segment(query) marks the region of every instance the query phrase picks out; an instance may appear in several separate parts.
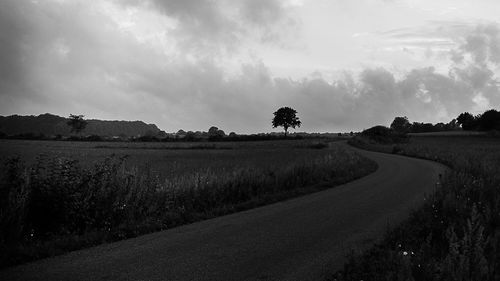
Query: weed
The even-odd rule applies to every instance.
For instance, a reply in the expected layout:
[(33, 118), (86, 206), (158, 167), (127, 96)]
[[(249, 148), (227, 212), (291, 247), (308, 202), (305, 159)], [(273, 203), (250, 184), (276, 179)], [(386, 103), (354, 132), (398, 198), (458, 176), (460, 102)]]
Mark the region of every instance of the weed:
[[(166, 174), (153, 168), (151, 164), (140, 167), (129, 163), (130, 157), (112, 155), (94, 163), (83, 163), (70, 157), (39, 155), (32, 164), (25, 165), (18, 157), (7, 159), (1, 176), (0, 235), (0, 265), (5, 266), (109, 241), (113, 241), (168, 228), (206, 218), (246, 209), (346, 182), (376, 170), (375, 163), (339, 146), (328, 149), (304, 151), (300, 149), (253, 150), (260, 157), (250, 162), (244, 162), (249, 159), (234, 159), (230, 164), (240, 161), (238, 165), (207, 165), (196, 168), (191, 167), (189, 172)], [(233, 153), (232, 156), (245, 154), (237, 150), (219, 151), (203, 150), (205, 157), (211, 157), (212, 153)], [(187, 151), (183, 156), (189, 156), (192, 151)], [(210, 158), (203, 163), (212, 163)], [(184, 166), (174, 166), (180, 170)], [(273, 159), (282, 156), (279, 160)]]
[[(500, 194), (500, 144), (497, 139), (484, 137), (413, 137), (410, 143), (393, 146), (377, 146), (370, 143), (370, 148), (387, 152), (391, 147), (393, 152), (438, 161), (446, 164), (454, 170), (445, 177), (441, 186), (426, 202), (422, 208), (414, 212), (407, 221), (389, 232), (381, 243), (361, 256), (352, 257), (342, 270), (331, 278), (338, 280), (500, 280)], [(409, 258), (397, 254), (402, 250), (413, 253)], [(356, 144), (366, 147), (364, 141), (357, 139)]]

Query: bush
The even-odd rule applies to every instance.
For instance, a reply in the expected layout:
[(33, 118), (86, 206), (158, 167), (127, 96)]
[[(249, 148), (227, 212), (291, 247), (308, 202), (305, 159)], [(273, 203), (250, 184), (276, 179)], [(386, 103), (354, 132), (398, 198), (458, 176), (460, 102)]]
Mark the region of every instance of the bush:
[(389, 128), (382, 126), (375, 126), (365, 130), (361, 134), (361, 136), (365, 137), (374, 142), (383, 144), (396, 143), (403, 143), (408, 141), (407, 135), (403, 133), (398, 133)]

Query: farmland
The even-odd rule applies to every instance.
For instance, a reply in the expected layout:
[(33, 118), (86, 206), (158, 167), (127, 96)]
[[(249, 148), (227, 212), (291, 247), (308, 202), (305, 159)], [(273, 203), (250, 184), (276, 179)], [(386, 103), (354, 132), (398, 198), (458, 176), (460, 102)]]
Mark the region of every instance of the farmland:
[[(433, 160), (446, 164), (453, 170), (444, 177), (440, 188), (429, 198), (424, 206), (413, 213), (407, 222), (388, 232), (383, 242), (361, 256), (353, 256), (350, 262), (332, 279), (339, 280), (499, 280), (500, 276), (500, 201), (500, 142), (498, 138), (482, 136), (434, 136), (430, 137), (412, 137), (409, 143), (393, 145), (379, 145), (372, 143), (365, 146), (371, 149)], [(356, 145), (364, 146), (360, 140)]]
[(108, 143), (40, 141), (2, 141), (0, 153), (4, 167), (1, 177), (2, 207), (0, 220), (1, 228), (2, 265), (17, 263), (109, 241), (114, 241), (195, 221), (250, 208), (334, 186), (360, 177), (374, 171), (377, 166), (372, 162), (359, 156), (330, 140), (287, 140), (281, 141), (228, 143)]
[(310, 149), (315, 147), (324, 148), (328, 143), (321, 140), (308, 140), (237, 142), (223, 142), (145, 143), (123, 142), (87, 142), (0, 140), (0, 162), (11, 156), (18, 156), (29, 164), (35, 163), (38, 157), (69, 159), (76, 160), (85, 167), (90, 167), (94, 163), (112, 155), (119, 156), (127, 156), (127, 161), (123, 164), (130, 168), (137, 168), (143, 171), (150, 168), (159, 174), (162, 179), (167, 178), (177, 177), (202, 171), (209, 171), (216, 172), (236, 168), (253, 167), (270, 168), (299, 160), (323, 155), (325, 151), (320, 149)]

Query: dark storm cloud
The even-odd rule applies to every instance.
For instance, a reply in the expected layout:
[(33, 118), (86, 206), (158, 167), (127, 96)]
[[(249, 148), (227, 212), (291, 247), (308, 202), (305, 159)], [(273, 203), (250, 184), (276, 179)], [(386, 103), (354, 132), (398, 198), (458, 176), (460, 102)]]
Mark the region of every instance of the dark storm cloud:
[[(212, 55), (230, 55), (238, 49), (239, 44), (255, 35), (259, 40), (269, 43), (280, 42), (280, 38), (290, 30), (297, 28), (298, 24), (292, 20), (282, 2), (277, 0), (254, 0), (250, 1), (240, 0), (219, 1), (201, 0), (131, 0), (125, 3), (129, 5), (147, 5), (178, 21), (178, 25), (174, 32), (182, 48), (194, 51), (201, 55), (205, 54)], [(274, 27), (282, 22), (279, 31)]]
[(231, 51), (239, 40), (240, 31), (240, 27), (232, 22), (221, 10), (216, 1), (185, 0), (155, 0), (151, 2), (153, 6), (168, 16), (179, 20), (179, 25), (175, 32), (177, 36), (181, 41), (182, 48), (194, 49), (198, 51), (205, 49), (210, 48), (212, 52), (217, 52), (221, 51), (219, 48), (224, 48), (222, 51)]
[(2, 76), (2, 103), (0, 108), (2, 112), (23, 113), (33, 108), (46, 108), (46, 111), (67, 113), (64, 109), (69, 108), (83, 112), (91, 108), (95, 111), (109, 111), (128, 95), (125, 79), (114, 85), (106, 79), (113, 76), (125, 76), (145, 69), (145, 65), (156, 62), (149, 52), (137, 43), (129, 40), (125, 35), (112, 31), (113, 23), (101, 15), (92, 11), (80, 3), (60, 3), (47, 1), (35, 2), (6, 0), (1, 2), (2, 21), (1, 30), (2, 42), (0, 46), (2, 57), (2, 73), (8, 74)]
[(33, 34), (28, 26), (30, 23), (25, 20), (23, 16), (23, 9), (22, 5), (11, 1), (2, 1), (0, 4), (0, 96), (3, 100), (15, 94), (28, 84), (27, 78), (24, 74), (26, 66), (22, 63), (29, 54), (29, 47), (26, 43)]
[[(167, 131), (186, 130), (207, 130), (212, 124), (227, 131), (246, 132), (269, 131), (272, 114), (279, 106), (288, 105), (296, 108), (303, 123), (301, 130), (312, 131), (353, 130), (366, 128), (375, 124), (389, 124), (395, 116), (407, 116), (413, 121), (446, 121), (475, 106), (474, 97), (480, 93), (494, 106), (498, 106), (498, 83), (493, 68), (498, 65), (499, 44), (498, 25), (489, 25), (471, 29), (467, 36), (446, 37), (459, 45), (454, 50), (454, 64), (449, 75), (438, 73), (431, 67), (412, 70), (399, 79), (385, 68), (366, 69), (358, 74), (347, 74), (341, 79), (326, 81), (320, 73), (313, 78), (293, 79), (274, 76), (264, 62), (257, 60), (240, 64), (238, 71), (228, 76), (226, 67), (220, 60), (227, 53), (237, 53), (246, 36), (253, 36), (269, 44), (281, 34), (277, 31), (290, 20), (289, 10), (279, 1), (235, 1), (223, 7), (216, 1), (128, 1), (128, 5), (156, 10), (178, 21), (175, 27), (168, 31), (178, 45), (177, 53), (171, 56), (165, 54), (122, 30), (108, 17), (82, 3), (42, 1), (38, 2), (6, 0), (0, 2), (0, 114), (26, 113), (35, 114), (49, 112), (65, 115), (72, 113), (85, 114), (90, 117), (118, 119), (138, 119), (157, 124)], [(403, 35), (405, 30), (390, 32), (394, 38), (407, 39), (415, 36)], [(446, 31), (435, 30), (437, 38), (445, 37)], [(423, 32), (412, 32), (422, 37)]]

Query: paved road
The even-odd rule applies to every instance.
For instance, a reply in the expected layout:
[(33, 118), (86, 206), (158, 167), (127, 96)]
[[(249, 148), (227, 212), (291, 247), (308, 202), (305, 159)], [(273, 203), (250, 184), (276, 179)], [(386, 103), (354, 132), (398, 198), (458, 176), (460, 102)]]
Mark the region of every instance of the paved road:
[(9, 269), (0, 273), (0, 280), (196, 280), (321, 280), (326, 274), (340, 268), (345, 260), (345, 255), (351, 248), (360, 249), (368, 246), (383, 233), (389, 223), (393, 224), (405, 218), (412, 207), (423, 202), (424, 194), (433, 191), (439, 175), (446, 168), (434, 162), (364, 151), (359, 152), (376, 161), (380, 167), (377, 171), (363, 178), (338, 187), (298, 198), (246, 211), (127, 240), (83, 250)]

